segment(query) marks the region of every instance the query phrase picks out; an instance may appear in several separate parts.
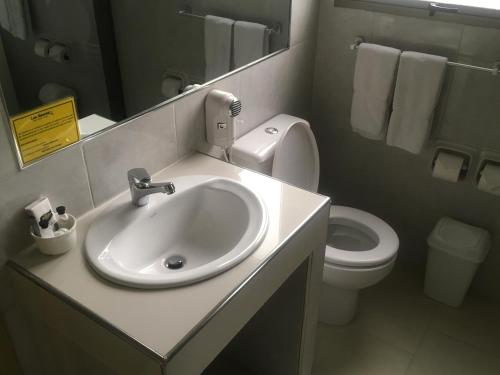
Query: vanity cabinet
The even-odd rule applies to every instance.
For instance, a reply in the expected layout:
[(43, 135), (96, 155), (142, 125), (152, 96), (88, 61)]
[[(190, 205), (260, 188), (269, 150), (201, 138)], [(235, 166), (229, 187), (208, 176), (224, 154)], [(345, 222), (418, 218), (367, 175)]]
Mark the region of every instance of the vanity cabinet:
[[(79, 219), (78, 248), (58, 257), (43, 256), (34, 248), (27, 249), (9, 262), (9, 271), (16, 298), (16, 316), (23, 331), (16, 343), (25, 375), (80, 374), (160, 375), (262, 374), (277, 375), (308, 375), (312, 366), (330, 203), (328, 198), (306, 192), (261, 175), (200, 155), (196, 155), (160, 173), (159, 181), (167, 176), (212, 174), (234, 179), (246, 184), (260, 195), (268, 208), (270, 226), (263, 243), (253, 254), (233, 268), (211, 279), (179, 288), (146, 290), (123, 287), (105, 280), (92, 270), (85, 260), (82, 249), (86, 232), (91, 224), (107, 207), (99, 208)], [(111, 204), (130, 198), (125, 192), (123, 197)]]

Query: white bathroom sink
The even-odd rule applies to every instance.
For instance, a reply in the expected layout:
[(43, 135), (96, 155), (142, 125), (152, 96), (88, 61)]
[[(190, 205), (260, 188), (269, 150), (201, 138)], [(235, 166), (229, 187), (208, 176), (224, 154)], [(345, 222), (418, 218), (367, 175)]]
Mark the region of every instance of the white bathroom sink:
[(165, 288), (189, 284), (212, 277), (233, 267), (250, 255), (261, 243), (267, 230), (267, 213), (260, 198), (243, 185), (228, 179), (211, 176), (186, 176), (173, 179), (176, 189), (173, 195), (156, 194), (151, 196), (149, 204), (143, 207), (136, 207), (129, 201), (120, 205), (98, 219), (91, 225), (86, 238), (85, 247), (86, 257), (93, 268), (104, 277), (114, 282), (128, 286), (143, 288)]

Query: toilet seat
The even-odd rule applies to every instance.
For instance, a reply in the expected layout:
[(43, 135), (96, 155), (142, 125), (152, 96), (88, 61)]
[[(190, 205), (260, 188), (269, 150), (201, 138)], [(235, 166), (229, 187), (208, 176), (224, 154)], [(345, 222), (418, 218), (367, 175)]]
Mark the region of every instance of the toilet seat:
[(319, 154), (315, 138), (310, 126), (306, 122), (300, 121), (296, 121), (286, 128), (277, 144), (272, 167), (272, 176), (293, 185), (309, 191), (316, 192), (318, 188), (319, 180)]
[(396, 256), (399, 246), (399, 239), (396, 233), (389, 225), (379, 218), (364, 211), (344, 206), (331, 206), (330, 211), (330, 224), (339, 224), (344, 225), (360, 232), (364, 235), (373, 239), (374, 247), (368, 250), (358, 251), (349, 251), (326, 245), (325, 263), (350, 267), (369, 267), (378, 266), (393, 261)]

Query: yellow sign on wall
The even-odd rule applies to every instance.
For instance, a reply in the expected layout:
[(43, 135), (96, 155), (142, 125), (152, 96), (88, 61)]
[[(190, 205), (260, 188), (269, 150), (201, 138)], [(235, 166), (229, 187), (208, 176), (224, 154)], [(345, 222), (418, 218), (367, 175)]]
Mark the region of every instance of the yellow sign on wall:
[(71, 97), (60, 100), (13, 117), (11, 119), (11, 125), (18, 147), (23, 164), (29, 163), (79, 141), (80, 135), (74, 98)]

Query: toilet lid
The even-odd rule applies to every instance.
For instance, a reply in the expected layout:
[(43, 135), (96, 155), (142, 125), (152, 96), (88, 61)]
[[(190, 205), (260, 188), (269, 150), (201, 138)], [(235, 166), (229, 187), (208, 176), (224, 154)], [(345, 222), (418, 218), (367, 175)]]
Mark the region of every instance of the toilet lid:
[(318, 187), (319, 179), (319, 153), (314, 135), (308, 124), (304, 122), (295, 122), (287, 128), (277, 144), (272, 169), (272, 176), (283, 181), (306, 190), (316, 192)]
[(353, 267), (361, 267), (376, 266), (384, 264), (392, 260), (397, 254), (399, 247), (399, 239), (395, 231), (383, 220), (367, 212), (349, 207), (339, 206), (331, 206), (330, 211), (330, 225), (337, 224), (357, 230), (374, 239), (374, 245), (372, 249), (361, 251), (351, 251), (334, 247), (330, 245), (326, 245), (325, 263)]

